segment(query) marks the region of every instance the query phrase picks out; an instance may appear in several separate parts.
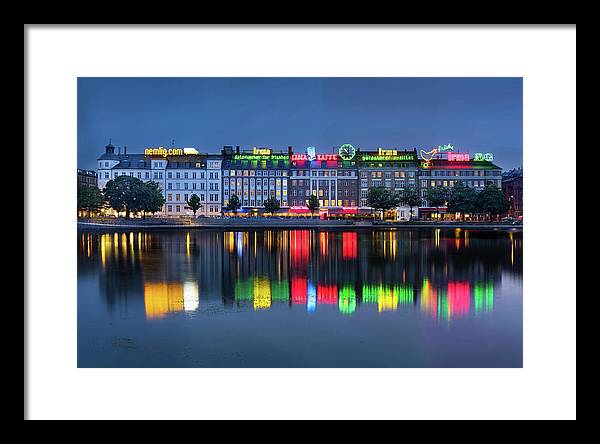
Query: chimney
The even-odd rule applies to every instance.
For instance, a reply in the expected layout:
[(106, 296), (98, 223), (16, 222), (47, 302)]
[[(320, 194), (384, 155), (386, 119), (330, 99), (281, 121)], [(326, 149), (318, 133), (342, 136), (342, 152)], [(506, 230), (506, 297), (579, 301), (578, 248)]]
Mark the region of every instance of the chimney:
[(128, 147), (124, 146), (124, 153), (126, 156), (127, 152), (127, 148)]
[(111, 142), (112, 140), (113, 139), (109, 139), (109, 144), (105, 146), (106, 152), (108, 154), (114, 154), (114, 147)]
[(236, 146), (236, 154), (239, 154), (240, 150), (240, 147), (238, 146)]
[(293, 151), (292, 146), (288, 146), (288, 155), (292, 155)]

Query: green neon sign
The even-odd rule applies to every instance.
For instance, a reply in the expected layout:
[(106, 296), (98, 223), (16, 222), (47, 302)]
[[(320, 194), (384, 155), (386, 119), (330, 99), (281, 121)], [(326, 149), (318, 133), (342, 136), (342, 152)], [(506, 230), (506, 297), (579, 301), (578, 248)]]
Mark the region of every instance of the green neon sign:
[(364, 154), (359, 158), (363, 161), (414, 161), (415, 159), (414, 154), (392, 155), (372, 155)]
[(242, 154), (238, 154), (233, 156), (234, 161), (235, 160), (289, 160), (289, 156), (287, 155), (252, 155)]
[(474, 156), (473, 161), (483, 161), (492, 162), (494, 159), (494, 157), (492, 153), (475, 153)]

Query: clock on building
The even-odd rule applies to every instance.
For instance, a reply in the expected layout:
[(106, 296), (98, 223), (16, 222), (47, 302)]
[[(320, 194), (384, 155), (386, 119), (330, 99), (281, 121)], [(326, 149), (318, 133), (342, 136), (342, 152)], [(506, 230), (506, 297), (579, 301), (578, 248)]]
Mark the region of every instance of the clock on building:
[(339, 148), (338, 152), (340, 157), (344, 160), (349, 160), (353, 159), (356, 153), (356, 151), (354, 147), (350, 144), (344, 144), (339, 147)]

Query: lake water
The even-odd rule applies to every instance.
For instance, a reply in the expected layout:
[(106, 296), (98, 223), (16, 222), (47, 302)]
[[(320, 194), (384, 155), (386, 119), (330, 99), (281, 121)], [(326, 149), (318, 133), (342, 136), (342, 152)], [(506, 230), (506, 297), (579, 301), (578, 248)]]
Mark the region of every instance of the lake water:
[(522, 367), (522, 235), (520, 231), (442, 229), (418, 229), (333, 231), (301, 230), (219, 231), (78, 231), (78, 367)]

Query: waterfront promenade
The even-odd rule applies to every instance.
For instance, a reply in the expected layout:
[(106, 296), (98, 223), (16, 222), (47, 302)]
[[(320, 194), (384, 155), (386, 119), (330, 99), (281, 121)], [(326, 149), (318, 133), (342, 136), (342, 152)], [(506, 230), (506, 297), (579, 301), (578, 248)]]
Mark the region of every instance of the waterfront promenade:
[(424, 222), (420, 221), (404, 222), (361, 221), (345, 220), (295, 219), (253, 218), (226, 218), (172, 219), (149, 218), (147, 219), (104, 219), (100, 220), (90, 219), (80, 219), (77, 223), (79, 228), (104, 230), (109, 229), (194, 229), (294, 229), (302, 228), (307, 229), (313, 228), (324, 229), (350, 229), (423, 228), (429, 229), (433, 228), (462, 229), (491, 229), (522, 230), (522, 225), (514, 225), (509, 223), (489, 222)]

